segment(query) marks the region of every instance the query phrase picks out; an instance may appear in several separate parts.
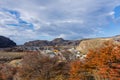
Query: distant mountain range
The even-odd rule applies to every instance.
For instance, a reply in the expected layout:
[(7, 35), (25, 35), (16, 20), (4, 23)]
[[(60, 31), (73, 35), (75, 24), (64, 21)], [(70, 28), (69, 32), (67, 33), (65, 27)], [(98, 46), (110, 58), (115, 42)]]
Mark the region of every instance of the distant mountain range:
[(30, 41), (25, 43), (24, 46), (37, 46), (35, 47), (44, 46), (75, 46), (79, 44), (80, 40), (65, 40), (62, 38), (57, 38), (51, 41), (44, 40), (40, 40)]
[[(102, 39), (102, 40), (106, 39), (110, 39), (120, 42), (120, 35), (118, 35), (116, 36), (103, 38), (90, 38), (78, 40), (65, 40), (62, 38), (57, 38), (51, 41), (43, 40), (37, 40), (26, 42), (22, 45), (17, 47), (22, 47), (20, 46), (25, 47), (37, 47), (52, 46), (76, 46), (83, 42), (84, 41), (88, 40), (92, 40), (94, 44), (94, 40), (97, 41), (95, 40), (100, 41)], [(5, 48), (12, 47), (16, 46), (16, 43), (8, 38), (3, 36), (0, 36), (0, 48)]]

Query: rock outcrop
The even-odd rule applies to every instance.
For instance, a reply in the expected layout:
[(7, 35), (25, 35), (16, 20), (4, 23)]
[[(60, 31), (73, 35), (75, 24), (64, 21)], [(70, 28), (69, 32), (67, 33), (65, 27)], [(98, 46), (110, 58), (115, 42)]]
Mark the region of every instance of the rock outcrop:
[(0, 48), (5, 48), (12, 47), (16, 46), (16, 43), (8, 38), (3, 36), (0, 36)]
[(111, 41), (116, 44), (116, 43), (119, 44), (120, 44), (120, 35), (111, 37), (103, 38), (97, 38), (89, 39), (85, 39), (84, 41), (84, 38), (76, 48), (77, 50), (84, 54), (86, 54), (89, 50), (94, 49), (101, 47), (102, 47), (103, 43), (107, 41)]
[(111, 38), (96, 38), (96, 39), (82, 40), (79, 45), (79, 47), (78, 45), (76, 49), (82, 53), (85, 54), (90, 50), (92, 49), (99, 48), (101, 46), (102, 46), (103, 43), (107, 41), (112, 40)]

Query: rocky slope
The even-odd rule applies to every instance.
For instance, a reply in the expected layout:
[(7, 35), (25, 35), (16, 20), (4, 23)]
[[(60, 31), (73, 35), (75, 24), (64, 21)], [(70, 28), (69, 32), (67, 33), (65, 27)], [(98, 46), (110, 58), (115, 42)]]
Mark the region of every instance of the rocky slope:
[(112, 41), (116, 43), (120, 44), (120, 35), (117, 36), (116, 36), (105, 38), (97, 38), (89, 39), (85, 39), (84, 41), (84, 38), (76, 48), (77, 50), (84, 54), (86, 54), (89, 50), (101, 47), (104, 42), (108, 41)]
[(3, 36), (0, 36), (0, 48), (4, 48), (17, 46), (16, 45), (16, 43), (8, 38)]

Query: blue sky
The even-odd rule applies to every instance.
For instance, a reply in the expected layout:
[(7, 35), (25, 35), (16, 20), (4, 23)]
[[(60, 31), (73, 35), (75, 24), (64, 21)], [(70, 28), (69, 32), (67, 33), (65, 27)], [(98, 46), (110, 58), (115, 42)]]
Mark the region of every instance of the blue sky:
[(27, 41), (36, 40), (51, 40), (57, 37), (61, 37), (65, 39), (73, 39), (71, 40), (86, 38), (104, 37), (108, 37), (118, 35), (120, 35), (120, 0), (1, 0), (0, 3), (0, 35), (2, 35), (8, 37), (13, 40), (18, 44), (22, 44)]

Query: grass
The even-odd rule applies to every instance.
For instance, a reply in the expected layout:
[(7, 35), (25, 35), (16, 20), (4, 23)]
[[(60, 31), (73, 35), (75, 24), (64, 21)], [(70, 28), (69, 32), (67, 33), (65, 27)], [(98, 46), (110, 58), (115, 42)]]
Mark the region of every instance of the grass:
[(6, 52), (0, 51), (0, 62), (4, 62), (9, 61), (16, 59), (21, 59), (25, 54), (25, 52)]

